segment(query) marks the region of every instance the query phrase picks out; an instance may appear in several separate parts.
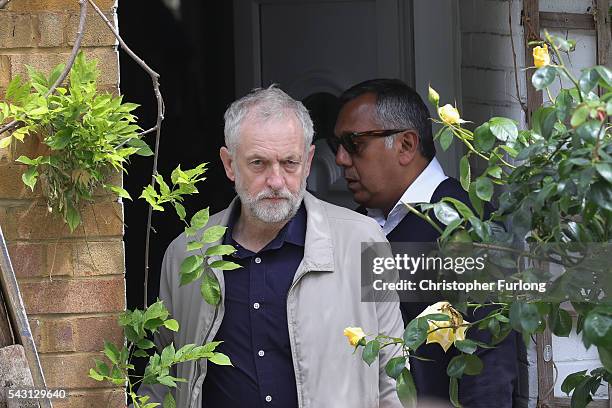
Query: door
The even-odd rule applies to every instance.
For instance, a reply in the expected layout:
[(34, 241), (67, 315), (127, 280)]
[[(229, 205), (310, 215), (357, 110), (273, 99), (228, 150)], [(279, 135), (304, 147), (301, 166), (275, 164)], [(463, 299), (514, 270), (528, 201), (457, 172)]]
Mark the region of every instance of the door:
[[(236, 96), (240, 97), (252, 89), (276, 83), (293, 97), (303, 101), (312, 114), (316, 132), (314, 141), (316, 148), (312, 171), (307, 188), (322, 199), (352, 208), (356, 207), (342, 177), (341, 169), (335, 165), (333, 156), (323, 139), (332, 131), (338, 106), (334, 100), (343, 90), (363, 80), (382, 77), (399, 78), (414, 86), (416, 72), (428, 73), (427, 66), (415, 71), (415, 49), (428, 55), (437, 53), (427, 47), (430, 43), (415, 45), (414, 40), (413, 6), (410, 0), (234, 0), (236, 83)], [(420, 13), (434, 14), (439, 4), (434, 9), (424, 4), (418, 7)], [(439, 65), (442, 57), (433, 55), (428, 61)], [(453, 82), (455, 77), (445, 77), (444, 81)], [(447, 60), (439, 66), (451, 67)], [(454, 2), (446, 0), (449, 8)], [(426, 26), (432, 22), (420, 22)]]

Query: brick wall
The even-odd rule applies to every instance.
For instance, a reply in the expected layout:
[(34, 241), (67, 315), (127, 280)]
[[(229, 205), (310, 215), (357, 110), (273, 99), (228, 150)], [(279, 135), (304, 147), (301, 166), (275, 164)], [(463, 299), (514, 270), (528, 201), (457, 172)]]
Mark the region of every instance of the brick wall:
[[(493, 116), (503, 116), (517, 120), (521, 129), (526, 127), (526, 119), (519, 102), (516, 91), (510, 33), (508, 0), (461, 0), (460, 15), (462, 58), (461, 69), (462, 75), (463, 113), (462, 117), (479, 124)], [(601, 365), (595, 349), (585, 350), (579, 338), (574, 335), (568, 338), (558, 338), (553, 335), (553, 358), (559, 371), (554, 393), (558, 397), (567, 397), (560, 390), (560, 385), (567, 374), (586, 369), (592, 369)], [(577, 50), (571, 54), (571, 67), (575, 73), (579, 73), (581, 68), (594, 65), (596, 47), (594, 33), (574, 30), (566, 31), (551, 31), (552, 34), (563, 36), (577, 40)], [(510, 4), (512, 16), (512, 33), (516, 52), (520, 95), (521, 101), (526, 102), (525, 64), (523, 38), (523, 27), (521, 23), (522, 0), (512, 0)], [(529, 375), (522, 379), (520, 390), (522, 396), (520, 406), (536, 407), (538, 388), (535, 345), (531, 344), (521, 362), (521, 370)], [(588, 0), (540, 0), (540, 11), (585, 13), (592, 2)], [(597, 395), (602, 398), (607, 398), (607, 390), (602, 386)], [(557, 85), (553, 84), (552, 91), (555, 95)]]
[[(125, 308), (125, 299), (122, 206), (114, 197), (101, 195), (83, 211), (83, 226), (71, 234), (61, 220), (48, 213), (38, 189), (31, 193), (23, 184), (20, 177), (24, 167), (13, 162), (21, 153), (35, 158), (41, 151), (41, 145), (33, 138), (24, 143), (0, 151), (0, 221), (6, 237), (49, 388), (67, 388), (70, 398), (53, 402), (55, 407), (124, 407), (124, 394), (122, 390), (89, 379), (87, 375), (94, 357), (99, 357), (104, 338), (117, 343), (122, 343), (122, 334), (116, 322), (117, 315)], [(13, 0), (0, 13), (0, 95), (4, 95), (5, 86), (16, 75), (25, 75), (25, 64), (48, 72), (57, 63), (65, 62), (70, 52), (78, 23), (79, 5), (77, 0)], [(98, 57), (101, 74), (99, 85), (102, 89), (116, 91), (119, 79), (118, 60), (114, 36), (90, 8), (83, 45), (86, 55)], [(97, 0), (98, 4), (114, 22), (115, 0)]]

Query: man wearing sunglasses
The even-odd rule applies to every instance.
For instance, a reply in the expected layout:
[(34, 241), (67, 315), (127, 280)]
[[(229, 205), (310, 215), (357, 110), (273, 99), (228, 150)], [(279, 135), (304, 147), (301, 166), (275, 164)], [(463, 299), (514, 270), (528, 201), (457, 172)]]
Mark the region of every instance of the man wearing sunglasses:
[[(425, 221), (410, 212), (403, 203), (435, 203), (446, 197), (453, 197), (469, 205), (469, 198), (458, 181), (445, 175), (436, 157), (429, 112), (419, 95), (402, 81), (391, 79), (376, 79), (360, 83), (345, 91), (340, 97), (342, 105), (334, 130), (335, 136), (327, 140), (336, 157), (336, 163), (343, 168), (348, 187), (360, 207), (359, 211), (367, 214), (379, 223), (390, 242), (434, 242), (440, 234)], [(512, 407), (514, 383), (517, 376), (516, 337), (513, 332), (495, 349), (480, 349), (476, 352), (484, 362), (483, 372), (476, 376), (464, 375), (459, 384), (459, 401), (467, 408)], [(448, 401), (449, 383), (446, 368), (451, 358), (458, 353), (453, 347), (446, 354), (437, 343), (420, 346), (418, 354), (435, 362), (410, 359), (411, 369), (420, 398)], [(401, 306), (405, 324), (415, 318), (428, 304), (404, 301)], [(478, 331), (474, 328), (467, 333), (469, 338), (487, 340), (487, 333)]]

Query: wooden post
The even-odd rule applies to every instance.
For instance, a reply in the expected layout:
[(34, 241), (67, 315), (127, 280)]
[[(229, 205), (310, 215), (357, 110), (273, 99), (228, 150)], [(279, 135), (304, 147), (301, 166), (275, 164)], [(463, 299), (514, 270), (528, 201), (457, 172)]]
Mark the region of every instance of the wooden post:
[[(525, 59), (526, 67), (534, 67), (533, 54), (533, 47), (528, 45), (529, 41), (539, 40), (540, 38), (539, 0), (523, 0), (523, 15), (524, 37)], [(543, 100), (542, 91), (536, 91), (531, 84), (531, 80), (534, 70), (529, 69), (525, 71), (527, 88), (527, 108), (526, 119), (528, 124), (531, 124), (531, 118), (534, 111), (542, 104)]]

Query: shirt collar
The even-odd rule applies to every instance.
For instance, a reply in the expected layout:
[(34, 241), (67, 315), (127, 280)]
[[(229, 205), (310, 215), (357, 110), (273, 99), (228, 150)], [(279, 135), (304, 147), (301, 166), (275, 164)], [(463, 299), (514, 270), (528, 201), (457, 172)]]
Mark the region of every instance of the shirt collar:
[[(259, 252), (271, 249), (278, 249), (286, 242), (303, 247), (305, 245), (306, 225), (307, 216), (305, 207), (303, 201), (298, 210), (292, 219), (287, 222), (274, 239)], [(231, 211), (227, 226), (228, 227), (223, 241), (224, 244), (232, 245), (237, 248), (241, 246), (232, 237), (233, 229), (241, 213), (241, 203), (237, 199), (234, 207)]]
[(438, 160), (434, 157), (427, 166), (408, 187), (402, 196), (392, 209), (386, 219), (382, 210), (375, 208), (376, 209), (367, 208), (367, 215), (376, 220), (383, 229), (386, 234), (390, 233), (401, 221), (409, 211), (403, 203), (429, 203), (437, 187), (447, 178)]

